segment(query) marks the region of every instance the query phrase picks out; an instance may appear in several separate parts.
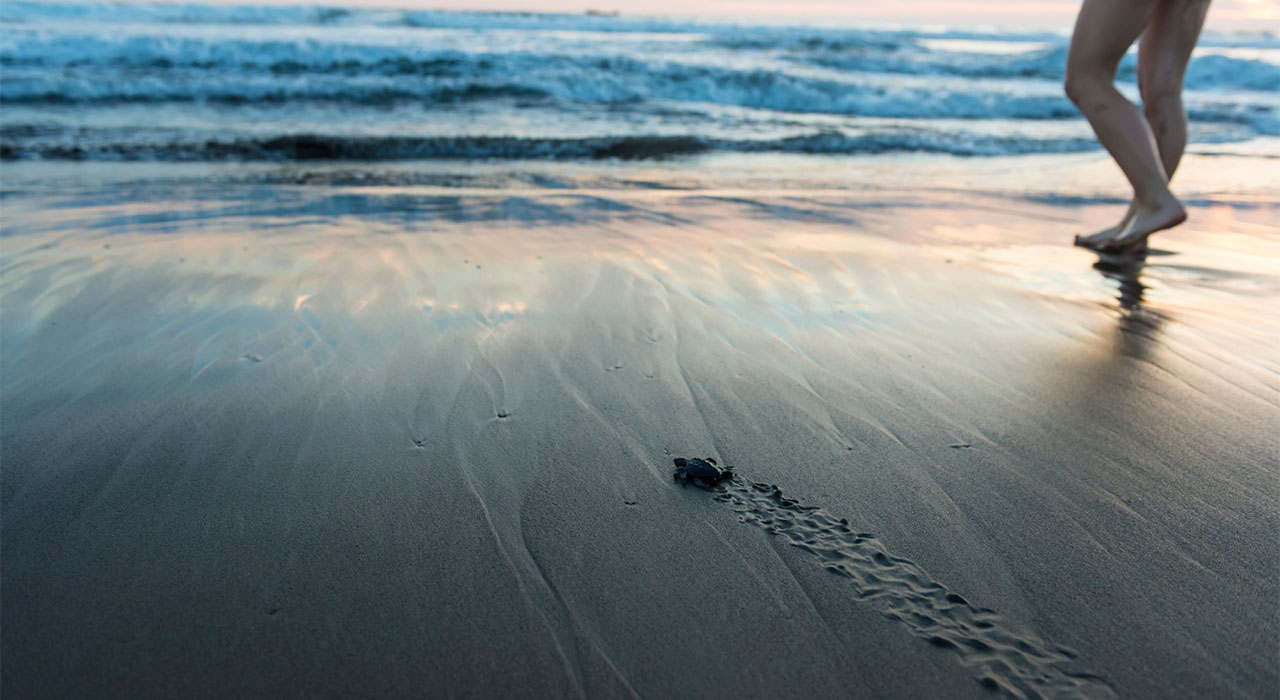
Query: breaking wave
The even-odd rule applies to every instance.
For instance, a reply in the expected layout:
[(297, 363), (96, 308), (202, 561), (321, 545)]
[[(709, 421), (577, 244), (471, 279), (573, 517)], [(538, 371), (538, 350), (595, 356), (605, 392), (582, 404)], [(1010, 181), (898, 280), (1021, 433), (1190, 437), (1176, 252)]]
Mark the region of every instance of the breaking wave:
[[(1060, 89), (1067, 41), (1063, 34), (922, 28), (815, 27), (577, 15), (182, 4), (75, 4), (11, 2), (0, 4), (0, 104), (7, 108), (1, 155), (6, 158), (226, 159), (266, 160), (319, 157), (344, 159), (657, 157), (710, 151), (838, 153), (847, 154), (916, 151), (970, 156), (1065, 152), (1094, 147), (1071, 129), (1011, 129), (1001, 135), (957, 125), (957, 120), (1081, 124), (1080, 117)], [(1208, 37), (1188, 69), (1186, 102), (1193, 121), (1221, 127), (1199, 131), (1200, 138), (1241, 141), (1280, 134), (1280, 40), (1266, 34)], [(334, 133), (314, 126), (287, 129), (259, 124), (263, 108), (301, 115), (323, 109), (342, 122), (367, 127), (361, 134)], [(109, 111), (130, 106), (157, 107), (156, 121), (108, 133)], [(441, 124), (465, 125), (469, 121), (513, 127), (439, 134)], [(526, 128), (530, 106), (540, 109), (552, 127)], [(218, 122), (216, 138), (191, 123), (196, 113)], [(864, 129), (857, 119), (897, 120), (888, 128)], [(401, 118), (406, 110), (420, 110), (417, 132)], [(1121, 65), (1121, 81), (1133, 80), (1132, 55)]]

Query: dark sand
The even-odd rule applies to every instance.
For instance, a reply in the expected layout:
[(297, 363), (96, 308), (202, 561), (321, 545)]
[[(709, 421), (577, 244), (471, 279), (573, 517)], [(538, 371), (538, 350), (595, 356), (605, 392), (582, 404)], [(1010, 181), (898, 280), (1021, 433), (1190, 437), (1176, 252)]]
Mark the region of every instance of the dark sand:
[[(1280, 692), (1280, 305), (1276, 197), (1197, 197), (1189, 225), (1158, 238), (1147, 267), (1092, 268), (1094, 257), (1069, 245), (1072, 234), (1107, 224), (1117, 205), (935, 190), (780, 191), (459, 191), (413, 188), (151, 186), (6, 191), (0, 307), (2, 562), (0, 659), (4, 697), (990, 697), (982, 681), (1011, 693), (1136, 697), (1276, 697)], [(672, 483), (673, 456), (715, 456), (741, 477), (719, 496)]]

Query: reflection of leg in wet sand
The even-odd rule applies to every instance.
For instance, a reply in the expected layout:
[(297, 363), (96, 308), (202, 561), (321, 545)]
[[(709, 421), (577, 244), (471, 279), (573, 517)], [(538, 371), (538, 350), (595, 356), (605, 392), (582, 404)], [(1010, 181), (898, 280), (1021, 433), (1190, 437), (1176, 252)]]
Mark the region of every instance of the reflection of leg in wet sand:
[[(1117, 225), (1086, 237), (1077, 237), (1075, 244), (1099, 250), (1144, 249), (1149, 234), (1181, 224), (1186, 218), (1185, 210), (1167, 187), (1185, 149), (1187, 121), (1181, 97), (1184, 74), (1208, 9), (1209, 0), (1135, 0), (1119, 3), (1108, 0), (1085, 0), (1078, 18), (1068, 57), (1066, 91), (1092, 125), (1100, 142), (1108, 150), (1134, 188), (1134, 196), (1126, 214)], [(1133, 41), (1140, 36), (1138, 74), (1145, 115), (1120, 94), (1113, 83), (1117, 67)]]
[(1135, 311), (1141, 309), (1146, 286), (1140, 281), (1140, 274), (1145, 265), (1140, 261), (1111, 262), (1099, 261), (1092, 266), (1105, 277), (1118, 282), (1117, 299), (1121, 308), (1126, 311)]
[(1114, 261), (1104, 259), (1094, 264), (1094, 268), (1106, 278), (1116, 282), (1116, 296), (1121, 312), (1117, 325), (1114, 345), (1117, 355), (1143, 360), (1151, 358), (1158, 344), (1158, 333), (1165, 319), (1158, 311), (1144, 305), (1144, 296), (1148, 287), (1141, 281), (1141, 274), (1146, 267), (1142, 259)]

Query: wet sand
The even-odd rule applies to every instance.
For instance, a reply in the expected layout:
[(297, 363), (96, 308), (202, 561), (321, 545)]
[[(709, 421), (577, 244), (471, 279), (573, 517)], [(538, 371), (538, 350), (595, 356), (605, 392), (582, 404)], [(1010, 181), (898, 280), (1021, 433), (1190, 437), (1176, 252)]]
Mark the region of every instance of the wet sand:
[[(702, 697), (989, 697), (991, 693), (1140, 697), (1274, 697), (1280, 690), (1280, 546), (1280, 317), (1280, 217), (1275, 196), (1197, 195), (1188, 225), (1157, 238), (1148, 264), (1099, 266), (1070, 236), (1108, 224), (1116, 204), (948, 190), (525, 189), (468, 191), (436, 187), (135, 186), (6, 191), (0, 293), (0, 500), (3, 544), (0, 655), (6, 696)], [(737, 480), (716, 495), (672, 482), (675, 456), (712, 456), (737, 468)]]

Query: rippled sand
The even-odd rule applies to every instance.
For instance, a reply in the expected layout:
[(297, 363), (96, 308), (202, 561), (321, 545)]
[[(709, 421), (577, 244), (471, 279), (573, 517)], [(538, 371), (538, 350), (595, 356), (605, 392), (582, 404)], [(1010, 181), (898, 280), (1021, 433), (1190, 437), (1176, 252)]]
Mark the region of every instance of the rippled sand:
[[(1263, 697), (1277, 694), (1280, 371), (1280, 246), (1274, 197), (1198, 195), (1189, 224), (1158, 239), (1147, 265), (1103, 264), (1069, 244), (1072, 233), (1106, 224), (1116, 205), (944, 190), (515, 189), (472, 191), (425, 187), (178, 186), (155, 182), (132, 186), (10, 189), (5, 195), (0, 310), (3, 679), (6, 695), (720, 697), (987, 696), (988, 689), (1124, 697)], [(673, 456), (715, 456), (741, 476), (719, 496), (672, 482)]]

